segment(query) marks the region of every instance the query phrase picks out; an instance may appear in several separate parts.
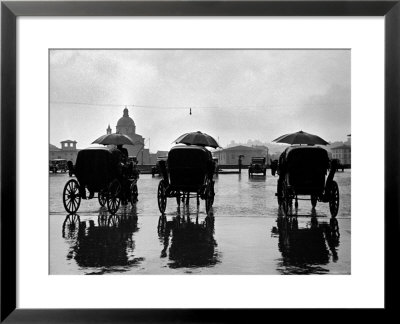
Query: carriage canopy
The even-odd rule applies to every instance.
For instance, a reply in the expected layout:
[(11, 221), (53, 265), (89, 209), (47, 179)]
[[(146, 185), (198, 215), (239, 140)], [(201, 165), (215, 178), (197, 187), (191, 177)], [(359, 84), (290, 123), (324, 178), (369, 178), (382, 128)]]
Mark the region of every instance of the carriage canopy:
[(206, 179), (213, 171), (213, 164), (211, 152), (203, 147), (191, 145), (189, 146), (174, 146), (169, 152), (167, 161), (170, 184), (177, 189), (188, 191), (196, 191), (204, 184)]
[(311, 146), (293, 146), (286, 149), (280, 157), (279, 166), (280, 172), (284, 174), (289, 185), (295, 188), (298, 193), (302, 192), (307, 193), (311, 191), (323, 191), (325, 184), (325, 176), (328, 168), (329, 162), (327, 151), (321, 147)]
[(79, 151), (76, 162), (75, 171), (76, 176), (80, 184), (90, 187), (92, 190), (97, 192), (107, 187), (110, 182), (117, 176), (117, 163), (111, 152), (108, 148), (97, 147), (95, 148), (89, 148)]

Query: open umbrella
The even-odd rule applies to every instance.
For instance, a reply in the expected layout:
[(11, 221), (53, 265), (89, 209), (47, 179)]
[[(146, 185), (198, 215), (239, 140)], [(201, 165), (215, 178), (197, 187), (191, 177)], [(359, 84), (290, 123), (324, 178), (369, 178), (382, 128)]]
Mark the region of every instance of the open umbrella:
[(289, 134), (282, 135), (274, 140), (272, 142), (292, 144), (298, 144), (317, 145), (329, 145), (329, 143), (324, 140), (320, 137), (316, 135), (311, 134), (301, 131), (298, 132)]
[(112, 133), (114, 134), (109, 134), (103, 135), (98, 138), (94, 141), (93, 140), (92, 144), (96, 143), (98, 144), (109, 145), (113, 144), (114, 145), (123, 145), (125, 144), (130, 145), (134, 145), (133, 140), (132, 142), (131, 138), (126, 135), (117, 133)]
[(195, 132), (186, 133), (177, 138), (174, 142), (178, 144), (179, 143), (181, 143), (191, 145), (207, 146), (215, 148), (219, 147), (219, 145), (215, 139), (211, 136), (205, 133), (203, 133), (199, 131)]

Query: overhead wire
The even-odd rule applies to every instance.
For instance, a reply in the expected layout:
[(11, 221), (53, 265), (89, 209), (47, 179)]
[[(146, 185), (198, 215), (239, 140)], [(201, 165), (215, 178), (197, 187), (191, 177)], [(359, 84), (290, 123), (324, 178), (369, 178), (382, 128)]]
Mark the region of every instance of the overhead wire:
[[(148, 105), (124, 104), (93, 103), (76, 102), (62, 101), (50, 101), (50, 104), (76, 105), (85, 106), (110, 107), (130, 107), (135, 108), (158, 109), (190, 109), (190, 115), (193, 109), (260, 109), (277, 108), (294, 107), (295, 105), (291, 104), (269, 105), (262, 105), (256, 106), (248, 105), (244, 105), (220, 106), (195, 106), (191, 105), (183, 106), (170, 106)], [(337, 106), (346, 105), (346, 103), (331, 103), (327, 104), (321, 103), (316, 104), (301, 104), (302, 107), (307, 106), (311, 107), (316, 106)]]

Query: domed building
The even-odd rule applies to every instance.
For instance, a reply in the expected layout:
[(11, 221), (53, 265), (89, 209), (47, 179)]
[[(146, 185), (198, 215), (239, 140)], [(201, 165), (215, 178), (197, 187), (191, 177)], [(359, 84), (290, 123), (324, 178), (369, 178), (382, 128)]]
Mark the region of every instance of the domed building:
[(129, 111), (126, 107), (123, 111), (123, 116), (119, 119), (117, 123), (116, 128), (117, 133), (122, 133), (122, 134), (139, 136), (140, 135), (136, 135), (136, 126), (133, 120), (129, 115)]
[[(136, 133), (136, 126), (134, 121), (129, 115), (129, 111), (126, 107), (123, 111), (123, 115), (118, 121), (116, 127), (116, 133), (123, 134), (129, 136), (132, 140), (135, 145), (123, 145), (128, 151), (129, 156), (137, 157), (139, 164), (147, 164), (149, 157), (149, 150), (144, 148), (144, 138), (140, 135)], [(107, 134), (111, 134), (113, 132), (109, 124), (107, 130)]]

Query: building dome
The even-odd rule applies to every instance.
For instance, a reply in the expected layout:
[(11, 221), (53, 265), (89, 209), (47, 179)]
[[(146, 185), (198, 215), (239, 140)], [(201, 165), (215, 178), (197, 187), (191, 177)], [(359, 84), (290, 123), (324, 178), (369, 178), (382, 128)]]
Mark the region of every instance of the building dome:
[(117, 123), (117, 127), (128, 127), (135, 126), (135, 124), (132, 118), (129, 117), (129, 112), (127, 108), (126, 107), (123, 111), (123, 117), (120, 118)]

